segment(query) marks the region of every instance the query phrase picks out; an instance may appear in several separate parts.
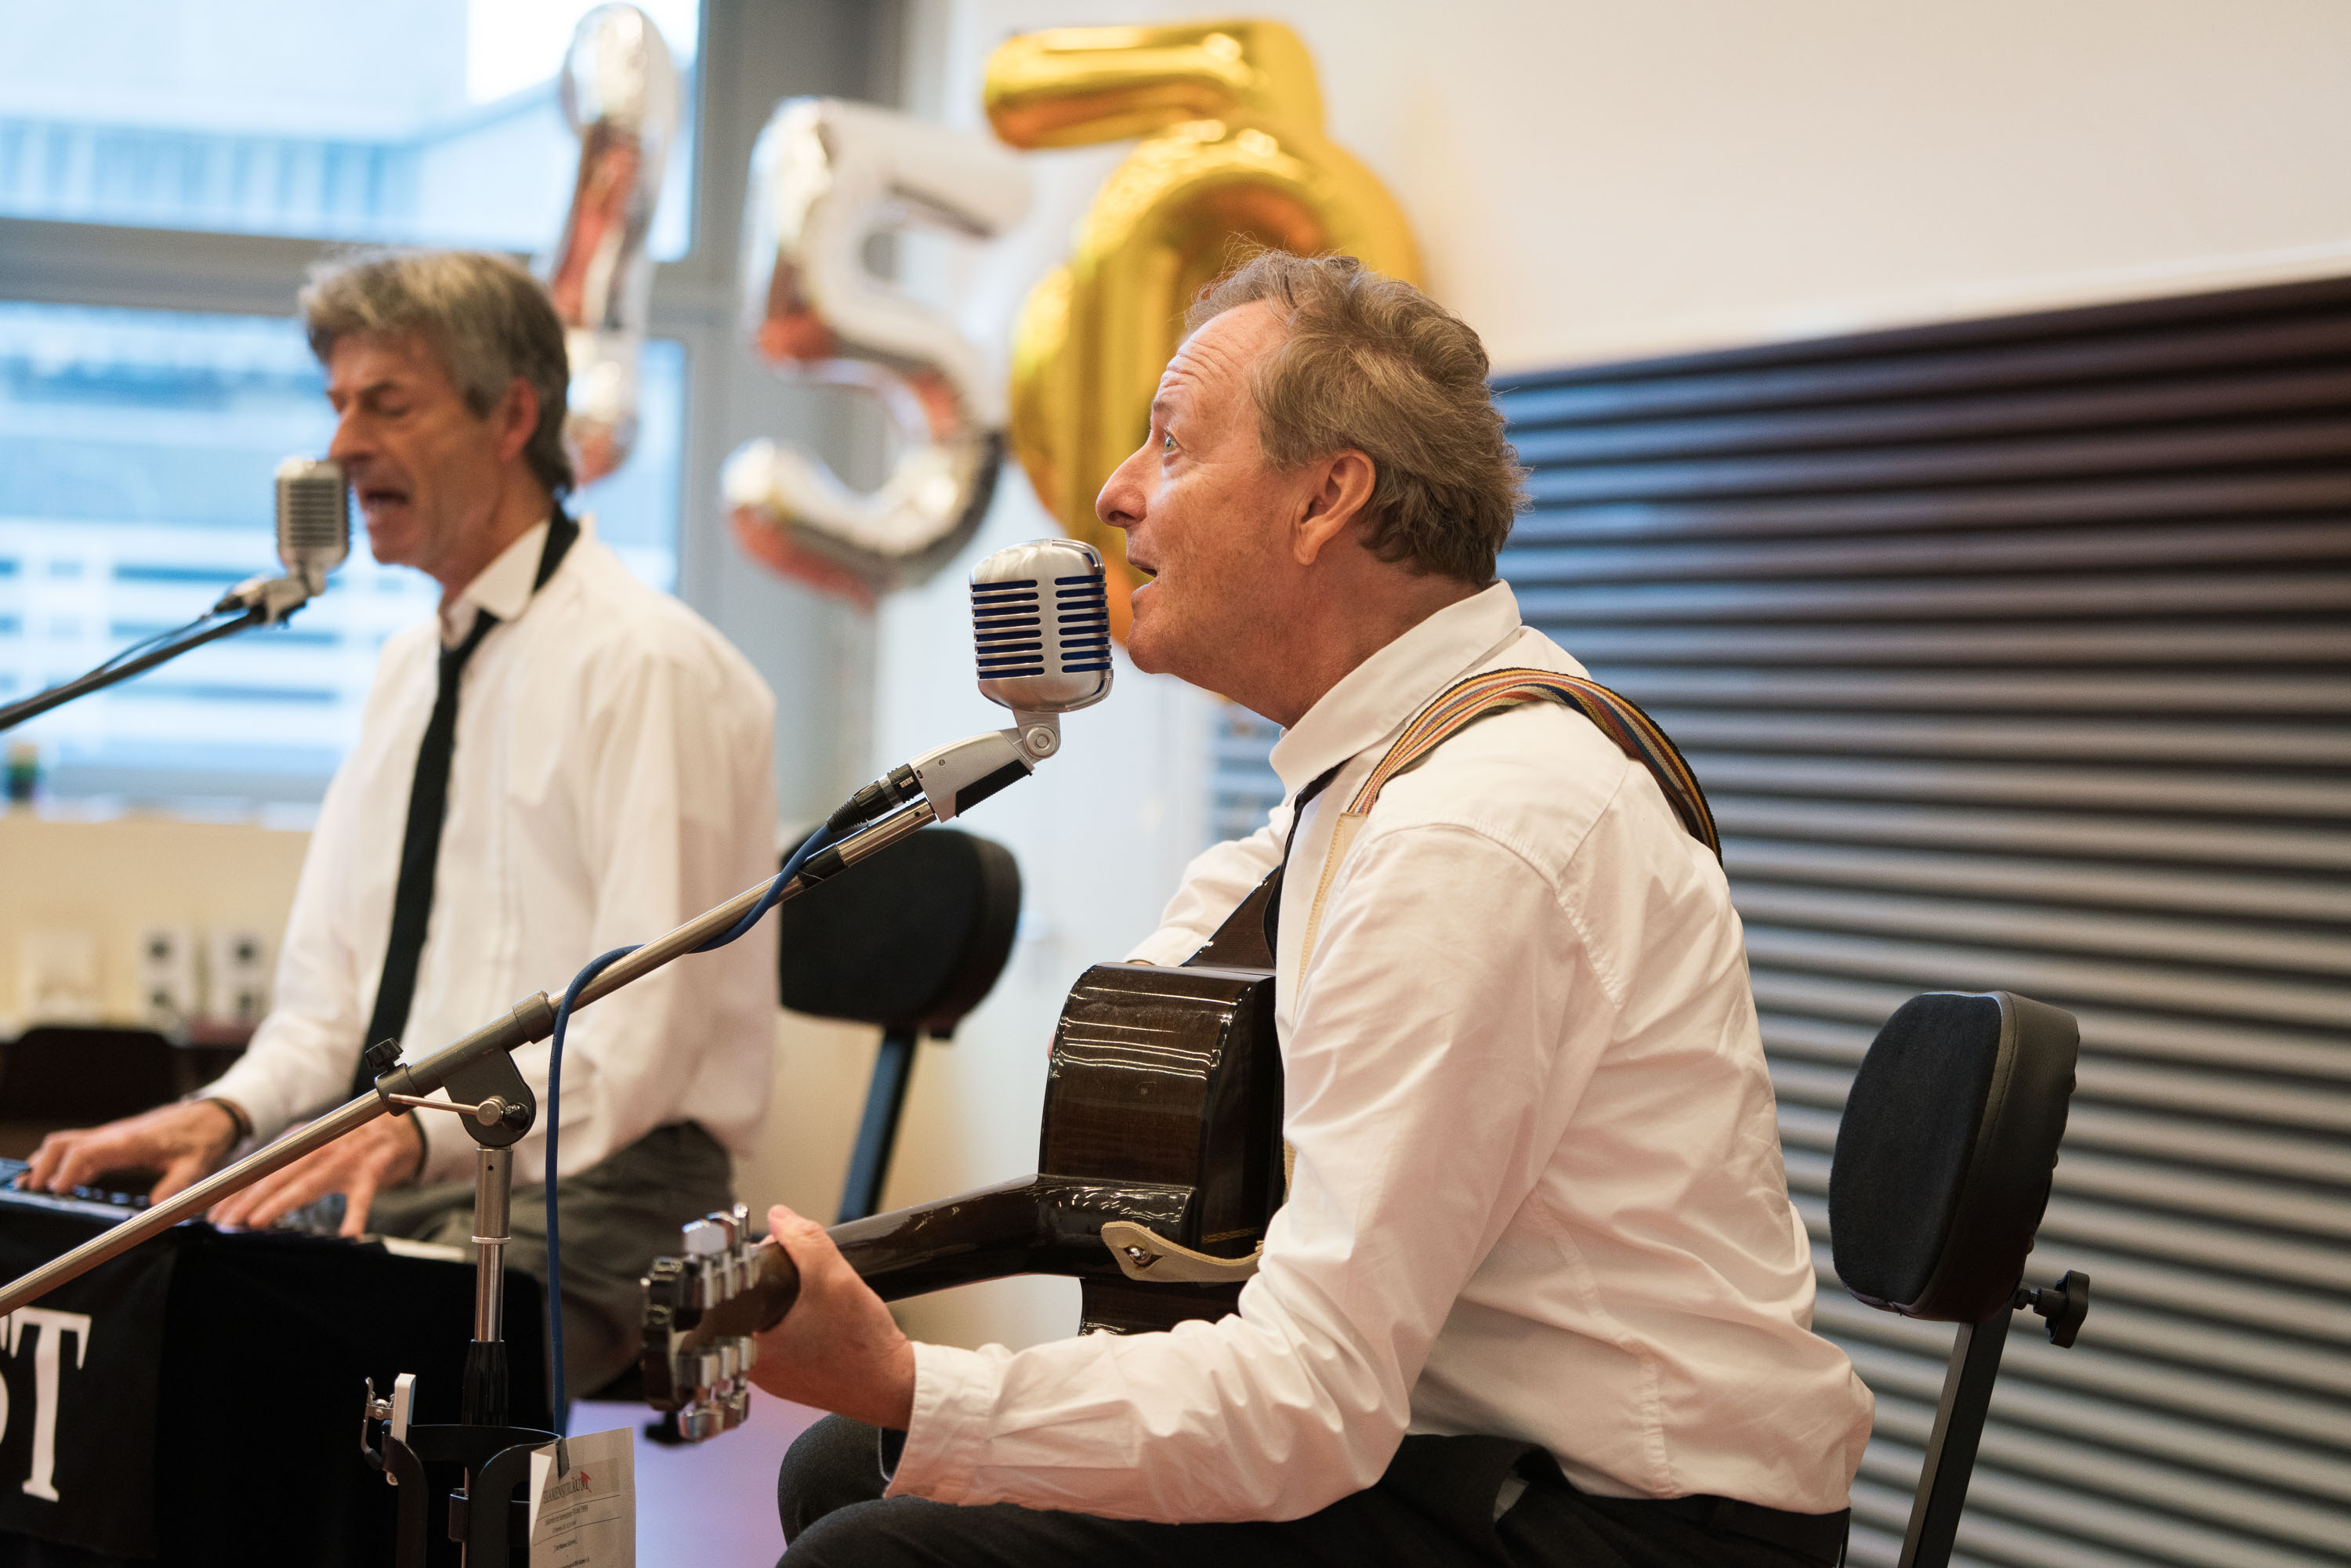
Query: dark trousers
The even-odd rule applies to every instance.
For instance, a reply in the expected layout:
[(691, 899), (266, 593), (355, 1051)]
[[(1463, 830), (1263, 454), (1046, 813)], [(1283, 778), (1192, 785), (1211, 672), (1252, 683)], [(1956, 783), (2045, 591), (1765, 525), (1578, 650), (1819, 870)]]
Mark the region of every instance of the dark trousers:
[[(1841, 1559), (1845, 1516), (1802, 1516), (1712, 1499), (1615, 1500), (1577, 1492), (1543, 1451), (1505, 1438), (1410, 1437), (1380, 1482), (1300, 1521), (1163, 1525), (1000, 1505), (965, 1507), (911, 1498), (883, 1499), (876, 1429), (832, 1416), (813, 1426), (789, 1450), (778, 1479), (778, 1506), (789, 1547), (781, 1568), (1828, 1568)], [(1498, 1521), (1492, 1515), (1505, 1480), (1517, 1476), (1526, 1490)]]
[[(609, 1383), (636, 1358), (642, 1341), (642, 1280), (654, 1257), (677, 1252), (682, 1225), (732, 1204), (731, 1158), (698, 1123), (666, 1124), (558, 1185), (563, 1241), (565, 1348), (571, 1397), (586, 1396)], [(376, 1233), (458, 1246), (470, 1254), (475, 1183), (471, 1179), (392, 1190), (378, 1197), (368, 1227)], [(517, 1168), (514, 1184), (507, 1264), (546, 1281), (546, 1190), (535, 1173)]]

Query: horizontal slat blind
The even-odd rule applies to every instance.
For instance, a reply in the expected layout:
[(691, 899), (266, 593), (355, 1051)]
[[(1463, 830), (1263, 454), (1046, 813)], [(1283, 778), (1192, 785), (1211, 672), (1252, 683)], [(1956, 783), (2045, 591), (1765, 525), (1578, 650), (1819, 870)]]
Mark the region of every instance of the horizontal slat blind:
[[(2074, 1010), (2084, 1028), (2080, 1085), (2032, 1273), (2090, 1272), (2095, 1301), (2078, 1348), (2057, 1352), (2022, 1322), (2011, 1339), (1959, 1542), (1969, 1563), (2210, 1567), (2351, 1563), (2351, 280), (1755, 349), (1518, 379), (1498, 392), (1537, 499), (1501, 560), (1527, 615), (1677, 737), (1716, 807), (1778, 1091), (1791, 1186), (1816, 1242), (1821, 1329), (1848, 1347), (1880, 1406), (1856, 1496), (1855, 1562), (1894, 1562), (1951, 1335), (1859, 1306), (1837, 1286), (1828, 1260), (1825, 1192), (1838, 1113), (1854, 1067), (1887, 1013), (1919, 989), (2008, 988)], [(1247, 775), (1239, 737), (1220, 776), (1231, 794)]]

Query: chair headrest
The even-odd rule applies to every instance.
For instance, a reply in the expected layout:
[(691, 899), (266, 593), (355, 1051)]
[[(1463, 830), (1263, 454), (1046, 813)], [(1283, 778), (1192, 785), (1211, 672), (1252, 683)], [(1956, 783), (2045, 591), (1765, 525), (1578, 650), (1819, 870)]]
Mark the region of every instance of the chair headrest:
[(1855, 1077), (1843, 1113), (1830, 1178), (1830, 1222), (1834, 1267), (1849, 1291), (1869, 1304), (1925, 1320), (1975, 1322), (2008, 1307), (2046, 1206), (2074, 1076), (2079, 1034), (2072, 1014), (2007, 992), (1925, 994), (1903, 1003), (1881, 1030)]
[(954, 830), (934, 826), (914, 834), (778, 907), (780, 1002), (795, 1011), (946, 1035), (988, 993), (1008, 960), (1020, 908), (1020, 878), (1013, 855), (998, 843)]

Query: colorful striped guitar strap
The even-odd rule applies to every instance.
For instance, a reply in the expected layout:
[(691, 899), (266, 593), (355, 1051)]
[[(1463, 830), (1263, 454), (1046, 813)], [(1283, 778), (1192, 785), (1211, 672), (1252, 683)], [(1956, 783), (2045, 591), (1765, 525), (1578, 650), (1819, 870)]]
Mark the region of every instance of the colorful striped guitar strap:
[(1631, 759), (1650, 770), (1685, 829), (1719, 859), (1720, 847), (1713, 819), (1700, 787), (1683, 758), (1661, 728), (1632, 702), (1588, 678), (1531, 668), (1508, 668), (1468, 676), (1450, 686), (1416, 716), (1365, 780), (1339, 820), (1316, 888), (1301, 952), (1301, 964), (1312, 954), (1329, 890), (1354, 837), (1385, 784), (1472, 721), (1499, 708), (1538, 700), (1555, 700), (1585, 715)]

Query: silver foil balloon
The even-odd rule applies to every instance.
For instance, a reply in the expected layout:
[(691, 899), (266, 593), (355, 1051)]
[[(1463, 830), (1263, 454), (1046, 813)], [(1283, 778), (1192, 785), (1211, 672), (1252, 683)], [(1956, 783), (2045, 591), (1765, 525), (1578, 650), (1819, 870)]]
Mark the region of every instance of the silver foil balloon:
[(957, 554), (980, 524), (1003, 461), (1004, 390), (986, 373), (980, 352), (947, 317), (870, 271), (863, 257), (871, 235), (924, 224), (977, 239), (995, 235), (1026, 214), (1029, 179), (1016, 155), (982, 135), (956, 131), (886, 109), (828, 99), (790, 99), (778, 106), (755, 144), (741, 266), (745, 326), (756, 356), (781, 375), (859, 387), (879, 399), (896, 427), (898, 454), (888, 479), (870, 493), (851, 489), (818, 457), (789, 443), (753, 440), (729, 456), (721, 481), (738, 539), (748, 553), (789, 576), (868, 604), (881, 591), (924, 580)]
[(678, 76), (660, 31), (643, 11), (626, 4), (607, 4), (588, 12), (576, 27), (560, 75), (562, 110), (581, 144), (574, 191), (560, 236), (545, 267), (548, 287), (566, 331), (571, 379), (565, 433), (581, 484), (603, 477), (627, 458), (636, 437), (639, 363), (653, 267), (645, 244), (679, 120)]

